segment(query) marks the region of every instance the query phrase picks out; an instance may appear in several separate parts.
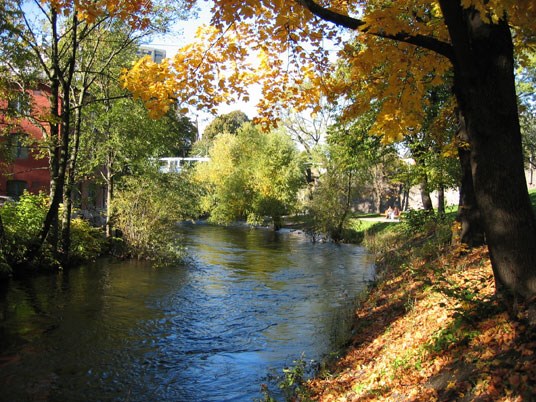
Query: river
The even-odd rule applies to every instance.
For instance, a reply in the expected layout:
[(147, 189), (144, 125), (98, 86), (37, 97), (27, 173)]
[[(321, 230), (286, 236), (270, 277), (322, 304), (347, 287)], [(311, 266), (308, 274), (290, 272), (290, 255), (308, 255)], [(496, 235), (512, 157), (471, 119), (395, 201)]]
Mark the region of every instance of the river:
[(250, 401), (261, 398), (260, 385), (301, 357), (317, 360), (337, 348), (348, 335), (352, 307), (357, 296), (373, 278), (374, 270), (371, 258), (363, 247), (311, 242), (296, 232), (276, 233), (265, 229), (227, 228), (206, 225), (183, 225), (180, 230), (189, 254), (189, 261), (181, 266), (155, 269), (147, 263), (136, 261), (113, 262), (106, 260), (53, 275), (44, 275), (22, 280), (11, 280), (0, 289), (0, 401)]

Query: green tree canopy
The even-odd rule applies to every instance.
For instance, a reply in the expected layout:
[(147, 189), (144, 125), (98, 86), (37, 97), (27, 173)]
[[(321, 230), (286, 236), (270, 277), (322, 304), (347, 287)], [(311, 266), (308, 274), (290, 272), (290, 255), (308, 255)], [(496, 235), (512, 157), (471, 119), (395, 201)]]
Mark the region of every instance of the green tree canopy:
[(203, 133), (203, 138), (210, 141), (214, 139), (217, 135), (225, 133), (234, 134), (241, 128), (243, 124), (250, 121), (249, 117), (243, 112), (238, 110), (229, 113), (218, 116), (206, 127)]
[(210, 154), (210, 162), (197, 165), (197, 180), (206, 187), (207, 193), (203, 200), (203, 207), (209, 213), (212, 221), (220, 223), (229, 223), (235, 220), (244, 219), (251, 223), (261, 223), (265, 217), (270, 217), (276, 229), (280, 225), (282, 216), (295, 210), (297, 202), (297, 194), (300, 187), (305, 184), (305, 170), (301, 157), (294, 144), (286, 134), (278, 131), (264, 134), (255, 126), (249, 123), (243, 125), (236, 135), (225, 133), (215, 138)]

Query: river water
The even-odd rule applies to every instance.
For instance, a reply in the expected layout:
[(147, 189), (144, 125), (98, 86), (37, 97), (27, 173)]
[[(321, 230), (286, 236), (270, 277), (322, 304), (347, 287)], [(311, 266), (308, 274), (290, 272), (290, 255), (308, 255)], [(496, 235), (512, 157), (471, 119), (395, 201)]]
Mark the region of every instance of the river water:
[(371, 257), (359, 246), (312, 243), (297, 233), (275, 233), (265, 229), (226, 228), (203, 225), (186, 225), (180, 228), (190, 256), (189, 262), (182, 266), (155, 269), (146, 263), (134, 261), (119, 262), (102, 261), (55, 275), (41, 276), (24, 280), (12, 280), (0, 289), (0, 401), (251, 401), (261, 397), (260, 385), (301, 357), (317, 360), (337, 347), (348, 334), (351, 311), (356, 296), (374, 276)]

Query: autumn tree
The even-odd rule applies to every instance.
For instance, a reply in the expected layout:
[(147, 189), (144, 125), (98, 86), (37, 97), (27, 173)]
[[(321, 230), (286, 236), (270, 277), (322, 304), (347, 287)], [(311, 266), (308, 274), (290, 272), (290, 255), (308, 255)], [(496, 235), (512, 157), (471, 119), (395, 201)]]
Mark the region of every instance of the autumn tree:
[[(394, 94), (400, 94), (399, 86), (405, 84), (403, 96), (392, 96), (380, 113), (376, 126), (394, 139), (404, 134), (395, 128), (415, 124), (426, 81), (441, 80), (448, 70), (452, 71), (454, 92), (467, 135), (476, 204), (481, 212), (498, 291), (507, 295), (531, 300), (536, 294), (536, 249), (532, 246), (536, 241), (536, 223), (528, 195), (523, 168), (523, 159), (514, 76), (514, 47), (523, 45), (524, 39), (533, 35), (536, 10), (530, 1), (441, 0), (434, 2), (411, 0), (387, 3), (372, 1), (325, 1), (319, 4), (313, 0), (242, 2), (221, 0), (214, 2), (212, 26), (203, 28), (200, 33), (201, 40), (181, 50), (173, 63), (174, 75), (143, 62), (135, 66), (125, 79), (128, 86), (157, 110), (159, 99), (177, 98), (211, 109), (213, 102), (224, 102), (232, 91), (243, 96), (250, 81), (260, 80), (264, 96), (260, 105), (267, 120), (291, 104), (304, 111), (326, 86), (323, 79), (329, 66), (328, 50), (321, 46), (326, 39), (344, 41), (340, 28), (346, 28), (367, 44), (365, 54), (350, 50), (349, 56), (357, 66), (376, 63), (378, 53), (395, 61), (388, 76), (367, 76), (367, 80), (393, 87)], [(160, 76), (162, 92), (151, 96), (148, 83)], [(179, 83), (190, 83), (186, 76), (198, 82), (195, 93)], [(252, 49), (259, 55), (254, 63), (246, 57)], [(299, 87), (306, 79), (314, 85)], [(410, 68), (419, 63), (419, 70)]]
[[(530, 28), (536, 10), (528, 4), (520, 5), (516, 2), (440, 1), (429, 6), (418, 2), (412, 3), (413, 15), (409, 15), (406, 11), (408, 4), (399, 4), (381, 9), (373, 9), (372, 18), (362, 20), (349, 16), (346, 11), (329, 9), (309, 0), (301, 0), (301, 4), (320, 18), (340, 26), (362, 31), (367, 34), (414, 45), (445, 57), (451, 63), (454, 75), (454, 93), (463, 116), (471, 153), (472, 176), (477, 204), (482, 213), (482, 220), (487, 239), (498, 292), (505, 291), (531, 300), (536, 292), (536, 252), (532, 246), (536, 240), (536, 223), (529, 199), (524, 175), (519, 122), (513, 72), (514, 62), (514, 45), (510, 28), (515, 26), (520, 38)], [(436, 32), (427, 24), (434, 21), (442, 24)], [(382, 16), (388, 21), (397, 21), (398, 25), (389, 26), (382, 22)]]

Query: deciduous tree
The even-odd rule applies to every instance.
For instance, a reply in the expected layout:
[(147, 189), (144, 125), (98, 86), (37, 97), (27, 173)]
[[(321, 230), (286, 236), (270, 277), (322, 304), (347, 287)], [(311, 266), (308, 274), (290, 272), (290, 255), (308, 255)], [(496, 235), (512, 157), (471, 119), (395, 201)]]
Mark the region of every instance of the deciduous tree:
[(249, 117), (243, 112), (238, 110), (229, 113), (218, 116), (210, 123), (207, 126), (203, 132), (203, 139), (212, 140), (218, 135), (223, 133), (236, 134), (237, 132), (243, 124), (250, 121)]
[[(269, 117), (290, 104), (304, 111), (324, 88), (323, 74), (328, 67), (328, 52), (322, 45), (324, 40), (345, 40), (339, 35), (341, 27), (351, 30), (364, 40), (377, 41), (377, 46), (367, 46), (367, 54), (355, 53), (355, 64), (376, 62), (374, 54), (381, 50), (399, 62), (388, 77), (368, 77), (390, 87), (410, 82), (401, 101), (384, 107), (376, 126), (395, 138), (403, 134), (388, 127), (413, 125), (417, 120), (411, 114), (418, 111), (418, 101), (423, 81), (440, 79), (450, 68), (453, 73), (453, 90), (464, 121), (470, 150), (472, 174), (476, 201), (481, 213), (498, 290), (530, 300), (536, 296), (536, 225), (525, 182), (519, 120), (514, 80), (514, 47), (522, 45), (527, 37), (533, 35), (536, 10), (531, 0), (439, 0), (435, 2), (412, 0), (385, 3), (376, 1), (325, 1), (318, 3), (313, 0), (279, 1), (245, 1), (217, 0), (214, 4), (212, 26), (201, 30), (203, 40), (182, 49), (173, 64), (176, 75), (164, 66), (158, 69), (143, 61), (126, 75), (126, 83), (155, 110), (171, 98), (178, 98), (210, 109), (214, 104), (228, 99), (229, 91), (245, 96), (247, 84), (257, 79), (261, 80), (264, 98), (260, 105)], [(257, 61), (247, 60), (251, 50), (259, 55)], [(418, 63), (420, 68), (414, 71), (407, 68), (410, 63)], [(305, 79), (313, 83), (306, 89), (299, 87)], [(156, 85), (149, 85), (156, 78), (159, 84), (156, 92), (150, 92)], [(197, 82), (194, 94), (191, 82)], [(514, 42), (512, 29), (516, 34)]]
[(281, 224), (282, 215), (295, 211), (298, 191), (305, 182), (305, 168), (294, 145), (288, 136), (280, 132), (274, 132), (267, 134), (261, 133), (257, 127), (247, 123), (238, 131), (237, 135), (223, 134), (217, 137), (210, 152), (210, 162), (198, 164), (196, 176), (200, 184), (206, 186), (207, 194), (204, 199), (204, 209), (210, 213), (211, 220), (221, 223), (229, 223), (238, 219), (246, 219), (251, 223), (262, 223), (265, 217), (270, 217), (276, 230)]
[[(32, 73), (37, 76), (50, 87), (50, 109), (43, 124), (50, 128), (43, 131), (48, 140), (51, 177), (51, 203), (40, 234), (40, 246), (47, 240), (53, 245), (63, 263), (67, 262), (69, 245), (70, 195), (76, 164), (76, 150), (78, 146), (78, 128), (87, 92), (96, 74), (103, 73), (102, 67), (107, 63), (98, 57), (105, 53), (103, 45), (91, 53), (88, 49), (98, 43), (98, 34), (118, 21), (124, 21), (131, 31), (147, 33), (164, 21), (180, 16), (179, 9), (173, 8), (178, 2), (166, 2), (164, 14), (154, 14), (164, 10), (159, 2), (119, 2), (106, 1), (86, 2), (68, 1), (9, 0), (1, 4), (5, 12), (1, 13), (0, 28), (9, 29), (11, 41), (33, 56)], [(29, 68), (11, 62), (7, 57), (3, 66), (9, 66), (13, 76), (28, 77)], [(63, 220), (61, 248), (58, 242), (60, 230), (58, 212), (62, 200), (66, 202), (67, 209)], [(108, 62), (115, 56), (116, 47), (108, 52)]]

